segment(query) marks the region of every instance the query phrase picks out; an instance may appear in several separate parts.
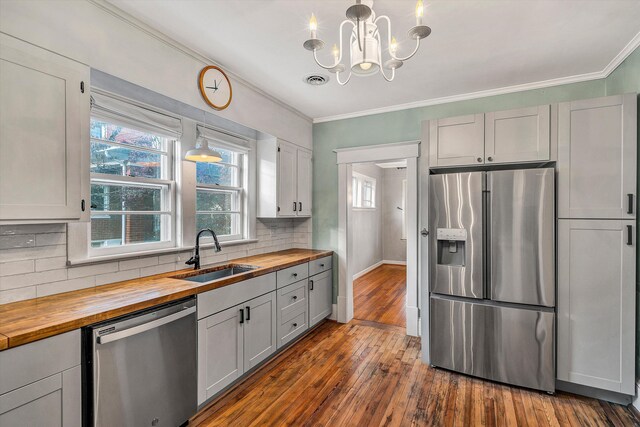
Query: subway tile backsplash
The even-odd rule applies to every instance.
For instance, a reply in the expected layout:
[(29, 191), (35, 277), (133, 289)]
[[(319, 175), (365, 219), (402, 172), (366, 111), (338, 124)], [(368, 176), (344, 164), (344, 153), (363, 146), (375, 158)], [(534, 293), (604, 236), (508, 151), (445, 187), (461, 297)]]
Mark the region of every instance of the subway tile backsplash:
[[(178, 270), (188, 267), (183, 263), (191, 256), (191, 251), (136, 258), (90, 265), (66, 266), (66, 224), (40, 224), (33, 225), (0, 226), (0, 304), (7, 303), (102, 285), (110, 283)], [(201, 261), (203, 265), (269, 252), (293, 248), (311, 248), (311, 219), (258, 219), (256, 227), (257, 242), (224, 247), (222, 252), (216, 254), (211, 247), (201, 251)]]

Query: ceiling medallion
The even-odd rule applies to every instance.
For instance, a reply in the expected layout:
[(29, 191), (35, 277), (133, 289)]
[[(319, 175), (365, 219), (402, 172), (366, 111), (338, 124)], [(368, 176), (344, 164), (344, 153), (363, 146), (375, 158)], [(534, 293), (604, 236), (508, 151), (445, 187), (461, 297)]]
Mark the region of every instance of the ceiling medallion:
[[(355, 4), (349, 7), (346, 12), (347, 19), (340, 24), (339, 31), (339, 39), (340, 47), (333, 45), (332, 52), (334, 60), (333, 65), (327, 66), (320, 63), (317, 56), (317, 51), (323, 48), (326, 43), (317, 37), (317, 21), (313, 13), (309, 22), (310, 38), (304, 42), (303, 47), (313, 52), (315, 62), (321, 67), (336, 74), (336, 79), (341, 86), (348, 83), (352, 75), (363, 76), (372, 75), (380, 71), (385, 80), (392, 81), (395, 76), (395, 70), (401, 67), (405, 61), (414, 56), (420, 45), (420, 40), (427, 37), (431, 33), (431, 29), (423, 23), (424, 9), (423, 0), (418, 0), (415, 8), (416, 25), (408, 30), (408, 38), (416, 40), (415, 48), (407, 57), (396, 57), (398, 46), (397, 40), (391, 34), (391, 25), (389, 17), (382, 15), (377, 17), (372, 8), (373, 0), (356, 0)], [(351, 34), (349, 39), (350, 55), (350, 64), (349, 73), (345, 80), (341, 80), (340, 75), (348, 70), (342, 62), (343, 52), (343, 29), (346, 25), (350, 25)], [(389, 59), (382, 63), (382, 44), (379, 26), (382, 21), (386, 22), (387, 31), (386, 50), (389, 54)], [(390, 70), (390, 77), (385, 73), (385, 69)]]

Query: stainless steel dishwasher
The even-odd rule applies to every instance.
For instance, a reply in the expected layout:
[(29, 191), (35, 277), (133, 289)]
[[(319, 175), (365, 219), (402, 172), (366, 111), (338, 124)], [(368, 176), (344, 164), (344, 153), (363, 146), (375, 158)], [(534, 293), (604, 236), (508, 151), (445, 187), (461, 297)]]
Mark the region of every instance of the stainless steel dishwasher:
[(196, 336), (196, 312), (195, 299), (191, 298), (85, 328), (84, 333), (85, 378), (84, 385), (84, 425), (104, 427), (121, 426), (142, 427), (147, 426), (174, 427), (186, 424), (191, 416), (195, 415), (197, 409)]

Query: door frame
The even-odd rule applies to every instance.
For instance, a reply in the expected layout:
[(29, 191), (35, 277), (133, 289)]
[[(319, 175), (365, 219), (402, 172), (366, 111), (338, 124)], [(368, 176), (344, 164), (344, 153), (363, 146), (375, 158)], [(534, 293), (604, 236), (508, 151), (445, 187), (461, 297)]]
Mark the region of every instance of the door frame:
[(420, 287), (418, 276), (418, 160), (420, 153), (420, 141), (408, 141), (395, 143), (365, 146), (353, 148), (336, 149), (339, 181), (338, 196), (339, 219), (338, 232), (338, 288), (336, 317), (338, 322), (347, 323), (353, 318), (354, 310), (352, 258), (353, 260), (353, 239), (348, 235), (351, 229), (352, 213), (351, 205), (352, 197), (352, 164), (357, 163), (392, 161), (407, 159), (407, 195), (406, 206), (407, 242), (406, 313), (406, 331), (409, 336), (420, 336), (419, 303)]

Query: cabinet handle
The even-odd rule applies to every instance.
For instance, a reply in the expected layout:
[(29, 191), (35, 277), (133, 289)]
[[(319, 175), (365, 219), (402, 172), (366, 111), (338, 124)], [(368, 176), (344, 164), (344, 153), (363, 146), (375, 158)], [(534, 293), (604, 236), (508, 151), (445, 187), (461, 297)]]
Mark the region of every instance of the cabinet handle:
[(240, 310), (240, 324), (243, 324), (245, 320), (244, 313), (244, 309), (240, 309), (239, 312)]
[(292, 324), (293, 328), (297, 328), (297, 323), (294, 323)]
[(323, 263), (321, 264), (320, 265), (321, 268), (325, 267), (325, 264)]
[(297, 296), (295, 295), (293, 296), (292, 297), (293, 300), (297, 300)]
[(302, 210), (302, 202), (299, 202), (299, 209), (298, 209), (300, 213)]
[(628, 208), (627, 213), (629, 214), (633, 214), (633, 210), (634, 196), (633, 194), (628, 194)]
[(314, 281), (312, 280), (309, 281), (310, 285), (310, 290), (314, 290)]
[(477, 160), (477, 162), (480, 162), (478, 163), (482, 162), (483, 159), (480, 157), (478, 157)]
[(86, 208), (86, 204), (85, 199), (82, 199), (81, 204), (81, 211), (84, 212)]
[(298, 275), (297, 273), (293, 273), (292, 275), (295, 279)]
[(494, 161), (493, 160), (493, 156), (492, 158), (491, 156), (486, 159), (490, 162)]
[(247, 313), (246, 318), (247, 321), (251, 320), (250, 319), (250, 307), (248, 306), (246, 306)]
[(293, 202), (293, 211), (296, 212), (297, 210), (297, 203), (295, 202)]
[(631, 225), (627, 225), (627, 245), (632, 246), (633, 242), (633, 228)]

